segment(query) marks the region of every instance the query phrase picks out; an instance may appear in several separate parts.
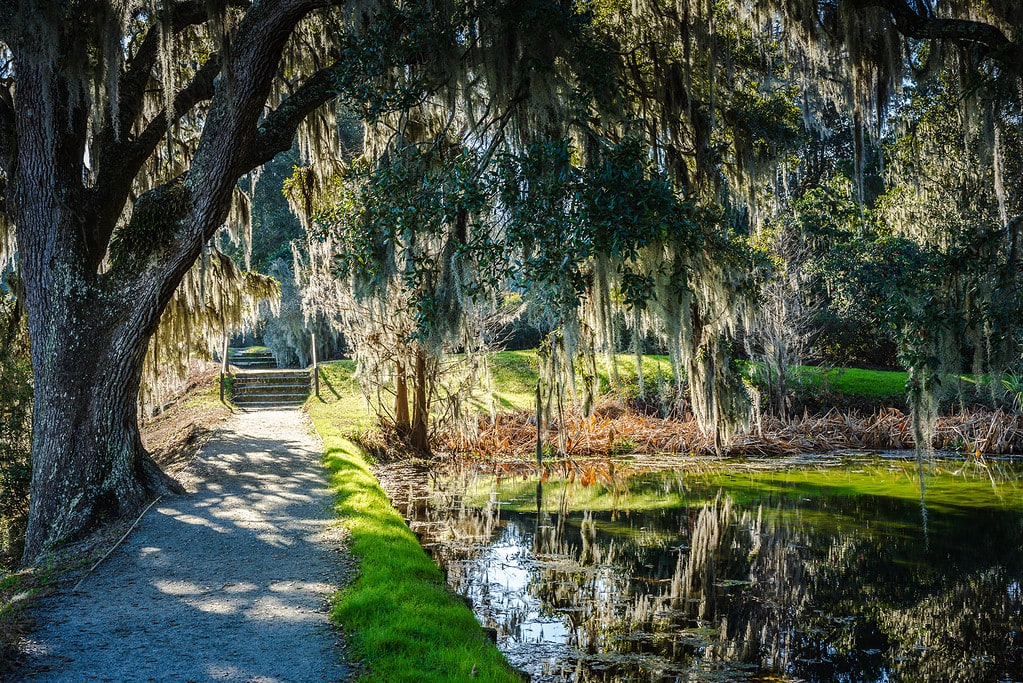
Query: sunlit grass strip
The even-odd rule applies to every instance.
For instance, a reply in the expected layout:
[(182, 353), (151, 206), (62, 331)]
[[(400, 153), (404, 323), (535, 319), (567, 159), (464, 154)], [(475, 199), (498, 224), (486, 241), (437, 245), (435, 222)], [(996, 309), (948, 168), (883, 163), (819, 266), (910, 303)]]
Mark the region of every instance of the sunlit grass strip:
[[(811, 366), (797, 366), (794, 370), (796, 384), (815, 390), (826, 389), (835, 393), (874, 399), (896, 399), (904, 397), (908, 373), (901, 371), (871, 370), (855, 368), (823, 368)], [(537, 378), (537, 361), (535, 350), (498, 352), (489, 357), (499, 408), (526, 409), (533, 407), (533, 392)], [(643, 377), (648, 390), (655, 390), (662, 383), (671, 384), (674, 380), (670, 361), (666, 356), (644, 355)], [(638, 388), (635, 358), (629, 354), (618, 354), (616, 358), (619, 381), (618, 390), (626, 395), (634, 395)], [(612, 373), (602, 355), (597, 364), (602, 390), (610, 388)], [(757, 374), (757, 365), (750, 363), (746, 365), (748, 374)]]
[[(358, 562), (358, 572), (352, 583), (335, 595), (331, 618), (348, 632), (354, 656), (366, 666), (359, 680), (369, 682), (437, 682), (462, 681), (521, 682), (521, 678), (512, 670), (496, 647), (487, 639), (471, 611), (447, 587), (441, 571), (425, 553), (371, 472), (366, 455), (346, 434), (365, 426), (357, 408), (360, 398), (339, 390), (341, 398), (325, 404), (312, 398), (308, 405), (312, 421), (324, 442), (325, 458), (335, 496), (335, 511), (350, 532), (350, 550)], [(334, 380), (342, 380), (343, 368), (327, 369)]]

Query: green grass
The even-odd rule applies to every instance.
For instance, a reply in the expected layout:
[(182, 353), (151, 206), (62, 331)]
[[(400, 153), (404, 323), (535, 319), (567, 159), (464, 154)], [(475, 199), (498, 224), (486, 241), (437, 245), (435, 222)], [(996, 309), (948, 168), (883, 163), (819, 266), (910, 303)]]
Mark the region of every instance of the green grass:
[(321, 365), (321, 399), (311, 398), (307, 404), (313, 423), (324, 443), (326, 464), (335, 496), (335, 511), (350, 534), (349, 548), (359, 565), (354, 581), (335, 595), (331, 618), (345, 629), (354, 655), (365, 664), (360, 682), (431, 682), (468, 681), (507, 682), (522, 681), (483, 632), (469, 608), (449, 590), (440, 569), (426, 554), (372, 474), (366, 453), (350, 439), (350, 434), (369, 428), (373, 423), (352, 383), (353, 363), (343, 362)]
[(826, 370), (804, 366), (799, 369), (809, 380), (810, 386), (830, 389), (834, 393), (877, 399), (902, 398), (906, 392), (905, 388), (909, 373), (902, 371), (883, 371), (852, 368), (842, 368)]
[[(827, 369), (810, 366), (797, 366), (796, 373), (797, 381), (810, 391), (826, 390), (833, 393), (875, 399), (896, 399), (904, 397), (908, 373), (901, 371), (884, 371), (853, 368), (835, 368)], [(537, 360), (535, 350), (497, 352), (490, 357), (491, 371), (499, 407), (510, 409), (529, 409), (535, 405), (534, 391), (537, 379)], [(674, 376), (668, 356), (645, 355), (643, 365), (644, 380), (648, 390), (656, 388), (659, 382), (672, 382)], [(619, 381), (618, 391), (626, 395), (635, 395), (638, 391), (637, 374), (634, 355), (628, 354), (617, 354), (616, 359)], [(603, 390), (610, 388), (612, 374), (605, 358), (600, 356), (596, 364)], [(754, 374), (756, 367), (750, 364), (748, 374)]]
[[(491, 377), (493, 381), (498, 408), (517, 410), (535, 408), (535, 390), (538, 377), (538, 364), (536, 350), (496, 352), (489, 357)], [(645, 355), (642, 373), (648, 389), (657, 386), (658, 381), (671, 382), (673, 375), (670, 362), (667, 356)], [(637, 395), (638, 387), (635, 357), (629, 354), (618, 354), (615, 358), (618, 374), (618, 391), (626, 395)], [(605, 357), (597, 358), (597, 372), (603, 392), (611, 387), (613, 374)]]
[(538, 377), (538, 369), (535, 351), (506, 351), (493, 354), (489, 359), (491, 376), (495, 390), (495, 399), (499, 409), (521, 410), (535, 407), (535, 390)]

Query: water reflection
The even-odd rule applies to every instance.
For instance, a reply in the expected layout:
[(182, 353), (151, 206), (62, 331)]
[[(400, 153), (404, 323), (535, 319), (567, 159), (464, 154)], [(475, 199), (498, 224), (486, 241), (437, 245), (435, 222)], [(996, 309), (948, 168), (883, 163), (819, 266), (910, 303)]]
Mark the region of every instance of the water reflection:
[(405, 505), (412, 524), (446, 572), (453, 590), (470, 598), (483, 625), (497, 629), (499, 644), (514, 664), (538, 681), (718, 681), (787, 680), (824, 681), (1023, 681), (1023, 508), (1019, 468), (1002, 464), (996, 474), (964, 472), (958, 465), (936, 467), (927, 485), (929, 544), (924, 539), (914, 464), (859, 460), (834, 469), (759, 473), (686, 475), (675, 472), (648, 473), (615, 482), (585, 486), (551, 479), (544, 484), (464, 471), (432, 474), (428, 486), (408, 493)]

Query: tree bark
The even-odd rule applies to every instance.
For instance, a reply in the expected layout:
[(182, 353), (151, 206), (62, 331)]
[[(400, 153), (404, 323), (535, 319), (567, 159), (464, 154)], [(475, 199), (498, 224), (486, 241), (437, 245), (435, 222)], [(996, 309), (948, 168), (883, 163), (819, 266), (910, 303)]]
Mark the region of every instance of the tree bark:
[(428, 399), (428, 378), (426, 353), (424, 349), (417, 347), (415, 356), (414, 397), (411, 429), (409, 437), (409, 444), (414, 450), (427, 455), (430, 451), (428, 432), (428, 412), (429, 408)]
[(132, 515), (155, 495), (183, 491), (179, 485), (162, 472), (143, 447), (138, 427), (137, 398), (146, 348), (145, 338), (123, 334), (122, 330), (104, 325), (99, 316), (82, 309), (61, 320), (37, 307), (30, 319), (31, 339), (45, 338), (44, 344), (33, 344), (35, 385), (33, 423), (33, 474), (29, 518), (31, 522), (25, 542), (24, 559), (30, 561), (56, 543), (73, 540), (106, 516)]
[(410, 433), (411, 429), (411, 423), (409, 411), (407, 374), (404, 364), (399, 361), (396, 364), (395, 418), (395, 428), (398, 435), (404, 437)]
[(18, 153), (14, 188), (19, 263), (24, 283), (34, 376), (33, 437), (33, 470), (28, 529), (22, 561), (29, 562), (57, 543), (76, 538), (104, 513), (127, 514), (136, 511), (151, 495), (181, 489), (161, 472), (142, 447), (137, 420), (137, 397), (147, 343), (159, 320), (162, 307), (156, 305), (161, 282), (141, 276), (129, 281), (102, 276), (89, 267), (87, 236), (96, 216), (93, 205), (86, 200), (81, 171), (86, 112), (74, 103), (75, 94), (44, 60), (36, 57), (19, 66)]

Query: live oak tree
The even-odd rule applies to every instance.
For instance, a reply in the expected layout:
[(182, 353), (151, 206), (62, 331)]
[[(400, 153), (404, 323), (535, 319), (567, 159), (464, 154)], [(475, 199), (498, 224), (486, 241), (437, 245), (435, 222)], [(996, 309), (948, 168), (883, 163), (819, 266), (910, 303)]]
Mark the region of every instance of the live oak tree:
[(51, 545), (77, 536), (102, 514), (134, 512), (153, 495), (178, 488), (150, 459), (140, 441), (136, 405), (147, 345), (168, 302), (206, 244), (226, 220), (238, 178), (291, 146), (297, 128), (315, 109), (333, 97), (332, 75), (339, 68), (322, 27), (338, 20), (328, 0), (89, 1), (57, 2), (0, 2), (4, 87), (0, 89), (0, 162), (4, 216), (16, 238), (17, 264), (24, 282), (34, 379), (33, 471), (30, 511), (23, 560), (30, 561)]

